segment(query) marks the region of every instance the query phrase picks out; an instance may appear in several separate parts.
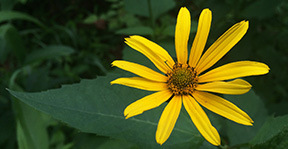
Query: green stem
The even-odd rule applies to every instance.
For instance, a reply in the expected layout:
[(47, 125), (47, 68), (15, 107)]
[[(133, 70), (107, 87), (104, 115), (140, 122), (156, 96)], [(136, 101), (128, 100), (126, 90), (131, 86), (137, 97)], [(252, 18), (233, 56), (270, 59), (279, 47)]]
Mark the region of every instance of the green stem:
[(155, 35), (155, 23), (153, 14), (152, 9), (152, 5), (151, 0), (147, 0), (148, 4), (148, 8), (150, 21), (151, 28), (153, 29), (152, 39), (155, 40), (156, 36)]

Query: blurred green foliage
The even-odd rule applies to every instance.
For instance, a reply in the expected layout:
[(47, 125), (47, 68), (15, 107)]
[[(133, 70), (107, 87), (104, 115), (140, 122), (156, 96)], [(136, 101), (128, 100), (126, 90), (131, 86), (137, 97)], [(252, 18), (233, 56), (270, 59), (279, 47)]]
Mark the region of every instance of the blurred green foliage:
[[(242, 20), (249, 20), (249, 29), (244, 38), (214, 67), (230, 62), (240, 60), (253, 60), (266, 63), (271, 69), (269, 74), (263, 76), (246, 78), (253, 86), (253, 91), (243, 96), (224, 96), (243, 109), (256, 121), (253, 127), (242, 126), (229, 121), (208, 111), (209, 118), (219, 131), (223, 142), (221, 148), (238, 148), (242, 147), (255, 148), (287, 148), (288, 129), (287, 125), (288, 117), (288, 87), (287, 83), (288, 69), (288, 1), (282, 0), (192, 0), (104, 0), (100, 1), (88, 0), (59, 0), (0, 0), (0, 148), (18, 148), (22, 149), (41, 148), (84, 148), (133, 148), (160, 147), (154, 140), (156, 126), (147, 126), (146, 133), (142, 125), (135, 124), (139, 118), (157, 123), (163, 106), (130, 120), (124, 120), (123, 107), (148, 93), (129, 88), (117, 86), (113, 87), (118, 94), (113, 105), (113, 101), (107, 102), (107, 109), (96, 102), (104, 103), (103, 98), (94, 103), (74, 104), (81, 101), (83, 97), (76, 98), (79, 93), (68, 90), (66, 95), (59, 91), (77, 86), (87, 92), (92, 98), (93, 90), (85, 89), (89, 85), (100, 89), (93, 92), (100, 92), (103, 86), (109, 86), (108, 82), (112, 77), (111, 72), (124, 72), (110, 68), (110, 63), (115, 59), (124, 59), (140, 63), (153, 68), (152, 63), (143, 56), (124, 44), (124, 37), (135, 34), (144, 36), (163, 46), (175, 58), (174, 43), (174, 32), (177, 14), (180, 7), (185, 6), (189, 9), (192, 15), (192, 27), (189, 45), (191, 46), (196, 31), (199, 14), (205, 8), (211, 9), (213, 14), (212, 25), (206, 48), (211, 44), (232, 25)], [(188, 147), (215, 148), (203, 140), (190, 121), (185, 120), (185, 112), (183, 118), (178, 120), (176, 128), (193, 132), (196, 136), (193, 141), (190, 136), (174, 130), (170, 139), (161, 147)], [(129, 125), (136, 131), (125, 131), (120, 129), (117, 133), (111, 130), (118, 130), (113, 126), (100, 128), (110, 120), (99, 119), (100, 122), (88, 127), (78, 119), (87, 118), (87, 125), (92, 125), (92, 120), (76, 112), (79, 107), (83, 106), (96, 114), (104, 112), (123, 118), (118, 124)], [(60, 97), (67, 103), (61, 105), (62, 109), (51, 108), (41, 105), (48, 101), (50, 105), (56, 104)], [(22, 92), (37, 92), (51, 89), (60, 88), (62, 84), (72, 84), (79, 83), (74, 85), (41, 93), (19, 93)], [(65, 118), (65, 107), (74, 109), (74, 113)], [(143, 129), (143, 136), (136, 136), (139, 129)], [(20, 99), (11, 96), (5, 88), (10, 88), (12, 94)], [(93, 80), (85, 80), (80, 83), (80, 79), (95, 79)], [(99, 79), (106, 85), (101, 86)], [(180, 141), (187, 136), (186, 140)]]

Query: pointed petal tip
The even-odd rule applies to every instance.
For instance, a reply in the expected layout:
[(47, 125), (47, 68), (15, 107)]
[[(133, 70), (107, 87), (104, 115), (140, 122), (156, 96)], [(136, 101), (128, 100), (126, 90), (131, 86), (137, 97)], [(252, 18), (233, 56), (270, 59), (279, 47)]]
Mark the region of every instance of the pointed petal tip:
[(159, 145), (163, 146), (161, 145), (165, 142), (162, 142), (156, 139), (156, 141)]
[(245, 27), (241, 29), (244, 30), (248, 30), (249, 26), (249, 21), (248, 20), (244, 20), (236, 24), (239, 26), (242, 26)]
[(220, 141), (216, 143), (215, 146), (220, 146), (221, 145)]
[(115, 62), (118, 60), (115, 60), (111, 63), (111, 67), (114, 67), (115, 66)]
[(189, 10), (185, 7), (181, 7), (179, 13), (179, 14), (182, 13), (187, 13), (185, 14), (189, 13), (190, 16), (190, 14)]
[(250, 119), (250, 124), (247, 126), (253, 126), (254, 121), (249, 117)]
[(242, 21), (245, 27), (246, 25), (248, 29), (249, 25), (249, 21), (245, 20), (243, 21)]
[(253, 123), (247, 123), (249, 124), (244, 124), (247, 126), (253, 126)]
[(263, 63), (266, 67), (266, 68), (268, 71), (269, 73), (270, 69), (269, 66)]
[(208, 142), (215, 146), (220, 146), (221, 144), (221, 139), (219, 134), (216, 136), (217, 137), (212, 140), (209, 139), (209, 141), (205, 138)]
[(248, 20), (244, 20), (238, 23), (242, 24), (249, 25), (249, 21)]
[(115, 83), (117, 79), (114, 80), (110, 82), (111, 85), (115, 84), (117, 83)]
[(127, 43), (125, 42), (129, 42), (127, 41), (131, 39), (136, 35), (134, 35), (124, 38), (126, 40), (123, 42)]
[(184, 10), (184, 9), (188, 10), (187, 7), (181, 7), (180, 10)]
[(136, 38), (141, 37), (139, 38), (143, 37), (139, 35), (132, 35), (128, 37), (132, 38)]
[(221, 144), (221, 140), (219, 135), (219, 139), (218, 137), (217, 140), (213, 140), (213, 142), (211, 142), (207, 140), (208, 142), (215, 146), (220, 146)]
[(208, 8), (206, 8), (202, 10), (202, 13), (212, 13), (210, 9)]
[(253, 126), (254, 121), (249, 117), (249, 120), (246, 122), (241, 122), (243, 123), (235, 122), (237, 123), (248, 126)]
[(130, 114), (124, 111), (124, 115), (125, 119), (127, 119), (131, 117), (133, 116), (128, 115)]
[(185, 7), (181, 7), (178, 13), (178, 15), (179, 17), (179, 14), (186, 15), (190, 15), (190, 14), (189, 10)]
[(258, 62), (258, 63), (262, 65), (264, 69), (265, 67), (266, 71), (267, 72), (262, 73), (265, 74), (269, 73), (270, 69), (269, 66), (264, 63)]

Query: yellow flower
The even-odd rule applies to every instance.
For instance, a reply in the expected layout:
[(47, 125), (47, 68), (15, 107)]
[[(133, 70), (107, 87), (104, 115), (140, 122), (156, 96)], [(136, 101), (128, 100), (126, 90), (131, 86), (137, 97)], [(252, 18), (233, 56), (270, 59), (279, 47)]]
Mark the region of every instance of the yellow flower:
[(187, 8), (182, 7), (179, 12), (177, 19), (175, 34), (175, 47), (178, 61), (175, 63), (167, 51), (153, 42), (143, 37), (135, 35), (125, 39), (125, 43), (134, 49), (145, 55), (163, 74), (141, 65), (123, 60), (115, 60), (112, 65), (133, 73), (141, 77), (123, 78), (119, 78), (111, 82), (111, 84), (119, 84), (144, 90), (153, 91), (157, 92), (144, 97), (129, 105), (124, 112), (126, 119), (140, 114), (147, 110), (157, 107), (166, 101), (169, 101), (163, 112), (159, 121), (156, 133), (156, 142), (162, 145), (169, 137), (173, 129), (178, 117), (183, 103), (184, 106), (198, 130), (207, 141), (216, 146), (220, 145), (220, 137), (217, 131), (211, 124), (206, 114), (199, 104), (208, 109), (226, 118), (243, 125), (252, 125), (253, 121), (247, 114), (232, 103), (216, 95), (209, 93), (211, 92), (223, 94), (243, 94), (249, 91), (252, 86), (244, 80), (234, 78), (265, 74), (269, 72), (269, 67), (263, 63), (251, 61), (245, 61), (233, 62), (211, 70), (207, 72), (204, 71), (211, 67), (227, 53), (245, 34), (248, 28), (248, 21), (241, 21), (230, 28), (202, 55), (210, 29), (212, 15), (210, 9), (204, 9), (200, 16), (196, 35), (191, 50), (189, 59), (187, 63), (188, 54), (187, 49), (187, 45), (190, 31), (191, 21), (190, 14)]

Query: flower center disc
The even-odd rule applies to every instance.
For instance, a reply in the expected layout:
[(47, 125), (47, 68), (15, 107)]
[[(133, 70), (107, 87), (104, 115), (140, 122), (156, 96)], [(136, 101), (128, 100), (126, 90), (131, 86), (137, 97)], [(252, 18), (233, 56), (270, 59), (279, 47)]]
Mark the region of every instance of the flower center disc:
[(173, 67), (173, 68), (172, 72), (168, 73), (167, 72), (168, 79), (168, 83), (167, 81), (168, 87), (175, 95), (183, 95), (191, 94), (195, 89), (197, 85), (198, 79), (196, 72), (193, 68), (186, 64), (182, 65), (183, 64), (176, 63)]

